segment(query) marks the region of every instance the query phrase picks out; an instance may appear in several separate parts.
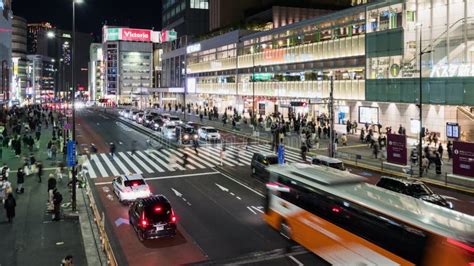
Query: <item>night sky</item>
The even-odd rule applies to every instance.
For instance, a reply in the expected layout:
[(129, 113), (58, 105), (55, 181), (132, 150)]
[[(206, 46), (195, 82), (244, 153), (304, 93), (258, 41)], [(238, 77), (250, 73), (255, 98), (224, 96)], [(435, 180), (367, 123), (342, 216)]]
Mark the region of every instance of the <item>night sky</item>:
[[(146, 28), (150, 29), (153, 27), (158, 31), (161, 27), (161, 0), (83, 0), (84, 3), (76, 5), (76, 26), (77, 31), (100, 34), (102, 25), (106, 23), (110, 25), (125, 26), (137, 28)], [(72, 26), (72, 0), (48, 0), (44, 1), (30, 0), (12, 0), (14, 15), (18, 15), (27, 19), (29, 23), (49, 21), (59, 29), (71, 30)]]

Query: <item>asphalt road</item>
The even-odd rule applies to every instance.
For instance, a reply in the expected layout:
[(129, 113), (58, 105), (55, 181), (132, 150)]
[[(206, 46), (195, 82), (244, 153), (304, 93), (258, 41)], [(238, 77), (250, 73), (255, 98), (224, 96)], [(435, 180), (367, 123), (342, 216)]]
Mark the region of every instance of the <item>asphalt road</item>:
[[(261, 220), (261, 214), (263, 183), (251, 177), (249, 166), (225, 166), (202, 169), (190, 169), (182, 166), (182, 171), (145, 174), (147, 181), (154, 193), (163, 194), (170, 200), (178, 216), (179, 234), (175, 239), (163, 239), (141, 243), (137, 239), (136, 235), (128, 224), (116, 223), (121, 218), (128, 221), (127, 207), (122, 205), (112, 196), (110, 182), (112, 177), (94, 179), (100, 209), (106, 214), (109, 231), (113, 234), (111, 238), (116, 251), (122, 264), (137, 265), (158, 263), (164, 265), (196, 263), (210, 261), (217, 264), (231, 260), (235, 263), (250, 265), (326, 265), (321, 259), (305, 250), (294, 253), (283, 251), (272, 257), (266, 254), (295, 246), (285, 240)], [(106, 115), (86, 110), (80, 113), (78, 129), (80, 133), (79, 141), (85, 148), (92, 142), (96, 144), (100, 153), (108, 153), (108, 143), (115, 142), (118, 152), (130, 151), (132, 140), (137, 140), (137, 150), (146, 150), (146, 141), (149, 137)], [(472, 205), (474, 197), (449, 190), (432, 187), (435, 192), (451, 198), (456, 210), (473, 214)], [(370, 183), (375, 183), (381, 175), (366, 170), (353, 168), (351, 172), (367, 177)], [(233, 135), (227, 132), (224, 136), (231, 140)], [(246, 143), (245, 139), (238, 139), (237, 143)]]

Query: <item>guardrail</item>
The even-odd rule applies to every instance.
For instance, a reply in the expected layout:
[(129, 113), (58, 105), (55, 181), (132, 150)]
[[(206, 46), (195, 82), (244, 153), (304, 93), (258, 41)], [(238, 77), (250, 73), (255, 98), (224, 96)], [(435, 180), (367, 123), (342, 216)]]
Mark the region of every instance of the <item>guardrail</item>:
[(100, 213), (95, 202), (95, 200), (92, 194), (88, 182), (85, 187), (86, 193), (89, 199), (89, 206), (92, 210), (95, 222), (98, 228), (101, 244), (102, 250), (105, 254), (107, 259), (107, 265), (113, 266), (117, 266), (118, 264), (113, 251), (108, 237), (105, 228), (105, 218), (104, 213), (100, 214)]

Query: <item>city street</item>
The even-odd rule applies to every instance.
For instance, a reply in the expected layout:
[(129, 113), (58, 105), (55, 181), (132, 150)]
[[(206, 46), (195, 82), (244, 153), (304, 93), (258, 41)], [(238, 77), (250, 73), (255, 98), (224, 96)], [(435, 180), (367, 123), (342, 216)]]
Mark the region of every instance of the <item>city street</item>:
[[(85, 164), (99, 207), (105, 214), (118, 261), (134, 265), (140, 265), (154, 260), (171, 264), (201, 263), (205, 261), (251, 263), (262, 265), (299, 265), (303, 260), (305, 265), (324, 265), (323, 261), (303, 249), (293, 252), (288, 249), (297, 248), (268, 226), (261, 218), (264, 188), (264, 183), (252, 177), (249, 165), (253, 152), (262, 151), (270, 151), (270, 144), (254, 143), (246, 151), (242, 143), (246, 143), (246, 139), (228, 132), (221, 132), (229, 139), (237, 139), (236, 143), (228, 142), (227, 153), (221, 167), (219, 156), (221, 144), (207, 145), (202, 141), (198, 156), (191, 147), (181, 146), (176, 148), (172, 142), (163, 141), (163, 148), (159, 150), (147, 150), (146, 140), (151, 137), (161, 138), (160, 133), (143, 131), (132, 128), (132, 124), (108, 113), (98, 113), (91, 110), (82, 110), (78, 120), (79, 141), (84, 152), (91, 142), (97, 146), (99, 153), (91, 155)], [(140, 243), (135, 232), (128, 223), (128, 207), (120, 203), (112, 191), (111, 182), (114, 176), (131, 173), (142, 173), (154, 194), (164, 194), (170, 201), (178, 217), (178, 235), (171, 239), (148, 240), (144, 243)], [(472, 214), (472, 196), (450, 190), (432, 187), (434, 191), (449, 198), (454, 204), (456, 210)], [(367, 178), (369, 183), (377, 183), (380, 174), (367, 170), (351, 167), (349, 171)], [(289, 149), (286, 153), (287, 162), (301, 162), (299, 154)], [(111, 141), (118, 146), (113, 159), (108, 150)], [(133, 156), (130, 151), (133, 139), (137, 141), (137, 152)], [(189, 155), (188, 164), (184, 165), (182, 159), (185, 153)]]

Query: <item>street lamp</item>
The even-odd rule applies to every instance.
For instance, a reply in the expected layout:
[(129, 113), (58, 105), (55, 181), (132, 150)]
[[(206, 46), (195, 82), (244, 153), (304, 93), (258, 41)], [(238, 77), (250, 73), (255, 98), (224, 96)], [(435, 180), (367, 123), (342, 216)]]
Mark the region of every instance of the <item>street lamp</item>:
[[(72, 87), (72, 94), (71, 98), (72, 104), (72, 140), (75, 146), (76, 142), (76, 135), (75, 128), (76, 130), (75, 117), (75, 94), (76, 90), (75, 77), (74, 73), (75, 71), (75, 45), (76, 41), (75, 18), (75, 8), (76, 4), (80, 4), (83, 3), (83, 0), (72, 0), (72, 32), (72, 52), (71, 63), (72, 69), (71, 73)], [(75, 211), (76, 209), (76, 193), (77, 175), (76, 171), (77, 167), (75, 161), (71, 169), (72, 173), (72, 210)]]
[(422, 162), (422, 155), (423, 153), (422, 148), (422, 144), (424, 132), (424, 129), (422, 123), (422, 117), (423, 115), (422, 110), (423, 100), (422, 95), (423, 97), (422, 88), (423, 90), (422, 79), (423, 79), (422, 72), (422, 58), (424, 54), (428, 54), (432, 52), (432, 50), (430, 50), (424, 51), (422, 47), (422, 24), (417, 24), (417, 26), (419, 30), (419, 62), (419, 94), (419, 141), (418, 150), (419, 176), (421, 179), (423, 171)]
[(46, 34), (47, 38), (51, 39), (55, 38), (55, 32), (53, 31), (48, 31)]

